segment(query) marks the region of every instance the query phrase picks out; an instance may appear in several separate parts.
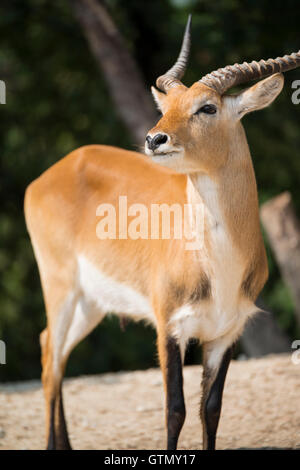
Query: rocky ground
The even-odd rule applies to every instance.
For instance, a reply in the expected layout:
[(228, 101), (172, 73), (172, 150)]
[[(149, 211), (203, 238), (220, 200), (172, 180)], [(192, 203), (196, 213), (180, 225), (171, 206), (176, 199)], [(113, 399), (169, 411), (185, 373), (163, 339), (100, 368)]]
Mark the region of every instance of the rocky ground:
[[(98, 375), (66, 380), (64, 386), (64, 398), (69, 431), (73, 447), (77, 449), (163, 449), (165, 444), (162, 378), (158, 368), (144, 371)], [(217, 449), (260, 448), (300, 448), (300, 365), (293, 364), (290, 355), (278, 355), (255, 360), (231, 362), (224, 393), (222, 414), (218, 434)], [(0, 385), (0, 449), (42, 449), (45, 445), (44, 414), (44, 404), (40, 381)], [(202, 440), (201, 428), (198, 416), (201, 374), (201, 368), (197, 366), (189, 366), (184, 369), (185, 390), (187, 417), (179, 442), (179, 449), (200, 449)]]

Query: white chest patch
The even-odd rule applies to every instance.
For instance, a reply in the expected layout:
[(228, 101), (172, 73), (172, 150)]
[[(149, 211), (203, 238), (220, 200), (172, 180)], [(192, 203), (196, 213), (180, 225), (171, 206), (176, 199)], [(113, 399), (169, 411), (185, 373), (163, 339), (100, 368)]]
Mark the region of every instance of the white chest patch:
[[(220, 208), (218, 192), (215, 184), (207, 175), (198, 178), (195, 184), (205, 204), (205, 222), (209, 235), (208, 244), (204, 240), (203, 253), (199, 254), (199, 259), (205, 260), (205, 270), (211, 282), (211, 299), (194, 304), (187, 304), (177, 309), (170, 321), (173, 332), (178, 338), (183, 347), (185, 342), (193, 336), (203, 342), (209, 342), (229, 334), (233, 342), (241, 332), (248, 317), (257, 310), (256, 306), (249, 300), (240, 297), (240, 288), (245, 268), (242, 258), (232, 242), (224, 221), (222, 212)], [(193, 198), (193, 188), (188, 186), (188, 197)]]
[(102, 272), (96, 267), (84, 256), (80, 255), (78, 258), (79, 274), (79, 284), (86, 303), (93, 311), (97, 310), (103, 314), (112, 313), (129, 316), (136, 320), (145, 319), (155, 323), (155, 318), (150, 304), (147, 298), (132, 288), (123, 283), (119, 283)]
[[(218, 326), (218, 330), (227, 328), (227, 324), (231, 322), (241, 309), (240, 302), (240, 287), (245, 269), (245, 265), (241, 255), (233, 244), (220, 207), (218, 191), (214, 182), (208, 176), (204, 176), (198, 179), (199, 188), (205, 203), (206, 208), (205, 213), (205, 223), (209, 228), (209, 255), (206, 256), (208, 273), (211, 280), (212, 288), (213, 310), (219, 319)], [(205, 239), (204, 241), (204, 251), (205, 249)]]

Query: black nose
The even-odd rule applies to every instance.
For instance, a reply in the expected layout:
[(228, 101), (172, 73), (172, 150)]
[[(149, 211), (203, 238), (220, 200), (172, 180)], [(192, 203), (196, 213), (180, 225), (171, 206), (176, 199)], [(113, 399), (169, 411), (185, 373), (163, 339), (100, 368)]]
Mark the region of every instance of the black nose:
[(157, 148), (162, 144), (167, 142), (168, 138), (169, 137), (165, 134), (156, 134), (156, 135), (152, 137), (149, 134), (146, 138), (146, 141), (148, 145), (149, 148), (154, 151)]

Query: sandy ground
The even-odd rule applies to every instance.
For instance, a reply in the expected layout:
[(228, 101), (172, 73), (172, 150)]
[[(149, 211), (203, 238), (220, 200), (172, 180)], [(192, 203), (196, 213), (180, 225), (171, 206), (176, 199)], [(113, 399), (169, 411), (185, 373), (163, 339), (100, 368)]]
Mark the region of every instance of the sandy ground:
[[(165, 437), (163, 410), (163, 390), (160, 370), (154, 369), (145, 371), (89, 376), (66, 380), (64, 386), (64, 395), (69, 432), (73, 447), (77, 449), (164, 449)], [(253, 448), (300, 448), (300, 365), (294, 365), (289, 355), (279, 355), (256, 360), (231, 362), (224, 393), (222, 414), (218, 432), (217, 449)], [(4, 385), (0, 385), (0, 449), (42, 449), (45, 444), (44, 415), (44, 403), (40, 383), (36, 381)], [(179, 442), (179, 449), (201, 449), (202, 437), (200, 422), (198, 416), (200, 394), (201, 366), (190, 366), (184, 368), (185, 392), (187, 417)]]

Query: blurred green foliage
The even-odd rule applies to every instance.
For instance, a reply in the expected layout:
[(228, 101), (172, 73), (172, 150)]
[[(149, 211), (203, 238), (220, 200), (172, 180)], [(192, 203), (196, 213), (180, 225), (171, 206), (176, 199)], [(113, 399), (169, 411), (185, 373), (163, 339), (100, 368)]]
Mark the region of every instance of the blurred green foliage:
[[(45, 317), (38, 272), (25, 226), (23, 214), (23, 199), (26, 186), (52, 164), (77, 146), (93, 143), (109, 144), (134, 149), (134, 144), (114, 109), (106, 86), (67, 1), (35, 0), (2, 0), (0, 8), (0, 78), (7, 83), (7, 104), (0, 107), (1, 156), (0, 187), (1, 200), (0, 217), (0, 338), (7, 344), (7, 365), (0, 367), (1, 380), (17, 380), (37, 377), (40, 373), (38, 335), (45, 325)], [(153, 0), (145, 2), (138, 0), (106, 0), (109, 10), (137, 61), (149, 87), (173, 62), (177, 55), (187, 14), (193, 12), (193, 44), (190, 65), (185, 77), (185, 84), (191, 84), (213, 69), (238, 61), (275, 57), (299, 49), (299, 22), (297, 13), (299, 4), (296, 0), (277, 1), (257, 0)], [(300, 171), (300, 135), (299, 128), (300, 106), (291, 104), (292, 81), (299, 78), (298, 70), (286, 74), (285, 89), (270, 108), (246, 117), (244, 122), (254, 162), (261, 202), (285, 190), (291, 191), (297, 208), (300, 213), (300, 194), (298, 190)], [(125, 335), (121, 332), (117, 321), (108, 318), (74, 351), (67, 369), (70, 375), (149, 367), (156, 364), (155, 335), (151, 328), (130, 324)], [(265, 302), (274, 309), (282, 327), (292, 336), (297, 334), (291, 299), (268, 247), (270, 279), (264, 291)]]

